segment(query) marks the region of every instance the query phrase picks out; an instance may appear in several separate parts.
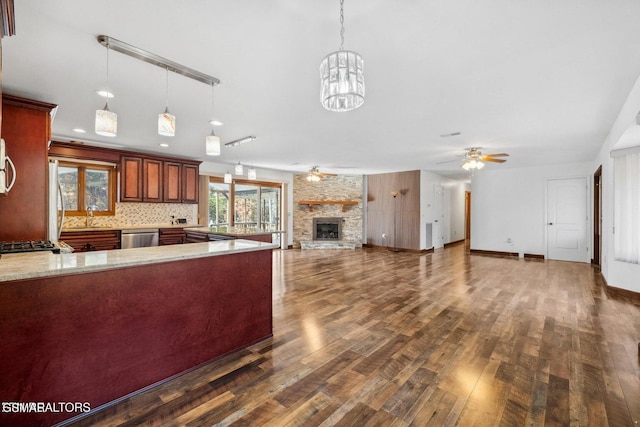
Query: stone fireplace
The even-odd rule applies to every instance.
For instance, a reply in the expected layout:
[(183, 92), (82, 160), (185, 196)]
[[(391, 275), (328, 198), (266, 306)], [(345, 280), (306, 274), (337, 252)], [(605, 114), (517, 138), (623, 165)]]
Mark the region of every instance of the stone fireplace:
[(342, 239), (342, 218), (336, 217), (315, 217), (313, 220), (313, 228), (312, 230), (313, 240), (324, 241), (338, 241)]
[[(318, 182), (308, 182), (305, 174), (298, 174), (294, 176), (293, 193), (293, 248), (308, 249), (353, 249), (362, 247), (363, 233), (363, 219), (364, 177), (360, 175), (347, 175), (327, 176)], [(350, 202), (345, 204), (341, 202)]]

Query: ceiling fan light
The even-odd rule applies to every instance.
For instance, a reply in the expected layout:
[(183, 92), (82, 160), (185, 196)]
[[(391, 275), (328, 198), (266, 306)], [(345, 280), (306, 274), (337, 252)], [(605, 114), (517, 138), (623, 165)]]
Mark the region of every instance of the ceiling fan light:
[(211, 133), (208, 137), (207, 135), (205, 142), (206, 150), (207, 155), (215, 156), (219, 156), (221, 153), (221, 145), (220, 138), (214, 134), (213, 129)]
[(476, 167), (478, 170), (482, 169), (485, 165), (482, 161), (477, 161), (476, 163)]
[(469, 162), (467, 161), (465, 161), (461, 166), (464, 170), (468, 171), (470, 168)]
[(473, 159), (469, 161), (469, 168), (471, 169), (475, 169), (477, 166), (477, 161)]
[(117, 136), (117, 114), (111, 111), (107, 102), (104, 107), (104, 108), (100, 110), (96, 110), (95, 121), (95, 133), (102, 136), (114, 137)]

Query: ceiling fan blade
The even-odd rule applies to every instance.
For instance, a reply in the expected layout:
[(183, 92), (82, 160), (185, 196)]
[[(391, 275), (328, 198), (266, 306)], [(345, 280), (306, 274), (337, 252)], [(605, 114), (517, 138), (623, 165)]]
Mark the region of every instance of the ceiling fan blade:
[(499, 159), (493, 158), (486, 156), (482, 156), (480, 159), (480, 160), (488, 162), (489, 162), (503, 163), (507, 161), (504, 159)]
[(463, 159), (454, 159), (456, 160), (452, 160), (446, 161), (438, 162), (435, 164), (444, 164), (454, 162), (459, 162)]
[(493, 157), (502, 157), (509, 156), (509, 154), (505, 153), (499, 153), (495, 154), (487, 154), (484, 156)]

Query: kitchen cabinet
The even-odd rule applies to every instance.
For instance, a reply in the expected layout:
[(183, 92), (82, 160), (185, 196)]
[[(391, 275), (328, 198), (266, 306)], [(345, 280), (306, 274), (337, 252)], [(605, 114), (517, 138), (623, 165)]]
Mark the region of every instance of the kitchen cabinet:
[(121, 189), (120, 200), (130, 202), (143, 202), (143, 159), (139, 157), (122, 156), (121, 161)]
[(121, 238), (121, 234), (119, 230), (103, 230), (89, 231), (84, 230), (80, 231), (65, 231), (61, 233), (60, 239), (66, 243), (74, 249), (74, 251), (82, 252), (102, 250), (107, 250), (120, 249)]
[(164, 161), (164, 202), (170, 202), (177, 203), (181, 202), (182, 198), (181, 186), (182, 182), (182, 164), (177, 162), (172, 162)]
[(198, 203), (198, 165), (185, 163), (179, 161), (167, 160), (149, 157), (125, 156), (121, 157), (121, 193), (120, 202), (155, 202), (178, 203)]
[(0, 241), (45, 240), (48, 236), (48, 155), (47, 150), (50, 139), (51, 115), (57, 107), (52, 104), (12, 96), (5, 93), (2, 97), (2, 137), (5, 141), (6, 149), (16, 168), (16, 182), (10, 192), (0, 196), (0, 211), (3, 215), (0, 231)]
[(185, 243), (186, 238), (186, 234), (183, 228), (159, 228), (159, 246), (166, 245), (181, 244)]
[(197, 204), (199, 199), (199, 190), (198, 185), (199, 169), (197, 165), (183, 164), (182, 167), (182, 203)]
[(189, 164), (178, 162), (164, 161), (164, 202), (173, 203), (179, 203), (198, 204), (198, 165)]
[(142, 179), (143, 185), (143, 202), (163, 202), (163, 181), (162, 177), (163, 173), (163, 162), (160, 160), (144, 158), (143, 161), (143, 175)]

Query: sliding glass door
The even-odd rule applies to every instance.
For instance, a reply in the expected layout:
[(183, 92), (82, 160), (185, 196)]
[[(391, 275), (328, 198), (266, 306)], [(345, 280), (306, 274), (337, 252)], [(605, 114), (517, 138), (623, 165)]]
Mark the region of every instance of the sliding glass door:
[[(281, 184), (275, 183), (248, 181), (236, 181), (230, 184), (225, 184), (218, 178), (211, 177), (209, 185), (209, 225), (232, 225), (239, 228), (259, 229), (266, 231), (277, 231), (282, 229), (281, 218)], [(272, 242), (279, 244), (281, 235), (275, 232), (272, 236)]]

